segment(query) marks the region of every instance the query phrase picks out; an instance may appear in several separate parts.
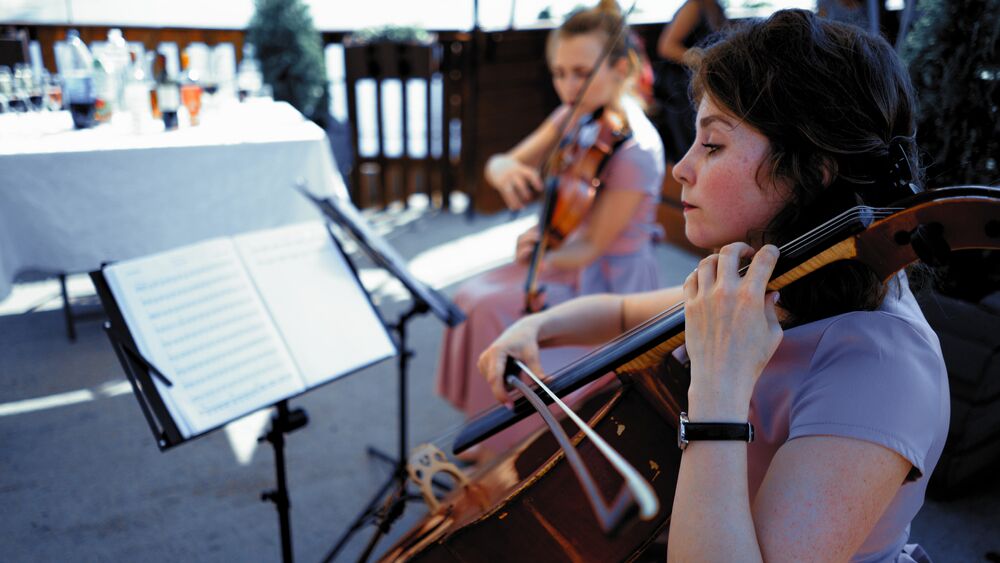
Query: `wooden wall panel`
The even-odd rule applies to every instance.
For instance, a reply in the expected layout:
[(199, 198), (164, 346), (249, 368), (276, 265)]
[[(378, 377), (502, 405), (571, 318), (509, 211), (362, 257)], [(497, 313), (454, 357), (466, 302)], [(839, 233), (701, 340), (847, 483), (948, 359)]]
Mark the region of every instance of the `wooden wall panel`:
[(483, 172), (486, 160), (493, 154), (508, 150), (538, 126), (558, 104), (558, 98), (553, 90), (544, 54), (548, 30), (518, 30), (483, 34), (477, 59), (476, 97), (472, 101), (475, 105), (476, 134), (472, 140), (475, 151), (472, 157), (470, 180), (467, 188), (476, 211), (485, 213), (498, 211), (505, 208), (499, 195), (484, 181)]

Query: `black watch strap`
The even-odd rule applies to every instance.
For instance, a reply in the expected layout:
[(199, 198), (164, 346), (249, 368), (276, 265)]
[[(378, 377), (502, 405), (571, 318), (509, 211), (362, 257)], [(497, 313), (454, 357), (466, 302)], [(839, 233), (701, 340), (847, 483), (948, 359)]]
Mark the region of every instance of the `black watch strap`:
[(684, 450), (690, 441), (709, 440), (735, 440), (747, 442), (752, 442), (754, 437), (754, 429), (752, 423), (731, 423), (703, 422), (693, 423), (688, 420), (687, 413), (681, 412), (678, 430), (678, 447)]

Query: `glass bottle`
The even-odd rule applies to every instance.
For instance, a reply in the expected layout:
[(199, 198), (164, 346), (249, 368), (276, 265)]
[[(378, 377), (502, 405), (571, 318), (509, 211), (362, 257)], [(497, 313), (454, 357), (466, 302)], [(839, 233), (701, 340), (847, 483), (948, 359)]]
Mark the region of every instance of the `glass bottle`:
[(63, 78), (64, 88), (64, 94), (68, 102), (75, 128), (79, 129), (92, 127), (94, 123), (94, 117), (96, 101), (92, 74), (93, 60), (89, 49), (79, 36), (77, 30), (69, 30), (67, 34), (68, 58), (68, 66), (66, 74)]
[(102, 56), (102, 61), (107, 75), (109, 95), (105, 101), (109, 106), (109, 111), (113, 113), (125, 108), (124, 100), (125, 88), (130, 70), (131, 60), (129, 46), (125, 39), (121, 30), (117, 28), (108, 30), (107, 39), (107, 44)]
[(142, 131), (146, 122), (150, 121), (152, 117), (150, 87), (144, 67), (144, 61), (138, 50), (134, 49), (131, 52), (131, 67), (125, 87), (125, 94), (124, 99), (126, 111), (130, 114), (133, 131), (137, 133)]
[(157, 54), (155, 63), (157, 84), (155, 90), (157, 103), (160, 115), (164, 123), (165, 130), (178, 129), (178, 111), (181, 99), (179, 86), (175, 77), (168, 72), (166, 58), (164, 54)]
[(247, 97), (252, 97), (257, 95), (262, 86), (263, 81), (258, 62), (255, 57), (255, 47), (248, 43), (243, 45), (243, 56), (239, 66), (237, 79), (238, 89), (238, 97), (240, 101), (245, 101)]

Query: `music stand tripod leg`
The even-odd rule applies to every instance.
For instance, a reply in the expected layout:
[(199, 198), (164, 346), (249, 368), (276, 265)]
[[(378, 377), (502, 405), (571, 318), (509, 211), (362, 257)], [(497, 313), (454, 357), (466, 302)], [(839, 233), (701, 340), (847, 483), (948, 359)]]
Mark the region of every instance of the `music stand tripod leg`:
[(68, 339), (72, 342), (76, 342), (75, 320), (70, 301), (67, 285), (67, 275), (64, 273), (59, 273), (58, 276), (63, 304), (63, 313)]
[[(347, 542), (375, 513), (386, 492), (396, 483), (396, 490), (392, 497), (399, 497), (402, 502), (412, 497), (406, 494), (407, 473), (406, 468), (407, 444), (407, 378), (409, 358), (414, 354), (407, 346), (407, 323), (415, 316), (426, 312), (430, 309), (424, 301), (416, 299), (408, 311), (407, 310), (391, 328), (398, 333), (400, 350), (398, 362), (398, 390), (399, 396), (398, 413), (398, 459), (371, 446), (367, 450), (369, 455), (393, 465), (393, 471), (323, 560), (326, 563), (332, 561)], [(379, 525), (379, 530), (366, 547), (364, 558), (373, 550), (377, 541), (388, 529), (392, 522), (401, 515), (402, 510), (394, 508), (387, 511), (386, 517)]]

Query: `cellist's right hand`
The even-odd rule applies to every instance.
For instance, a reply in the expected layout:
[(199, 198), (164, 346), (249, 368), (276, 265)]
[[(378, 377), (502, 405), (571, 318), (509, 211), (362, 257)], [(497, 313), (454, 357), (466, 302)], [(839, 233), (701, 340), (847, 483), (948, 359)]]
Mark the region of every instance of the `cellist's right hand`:
[(504, 381), (504, 372), (508, 356), (518, 359), (544, 381), (545, 377), (540, 364), (539, 355), (538, 335), (539, 331), (535, 316), (528, 316), (520, 319), (505, 330), (480, 356), (477, 364), (480, 372), (486, 379), (494, 395), (498, 401), (512, 407), (512, 401)]
[(517, 211), (536, 198), (537, 193), (541, 192), (543, 188), (542, 179), (537, 170), (520, 162), (511, 156), (500, 154), (490, 158), (486, 168), (486, 176), (490, 183), (500, 194), (508, 208)]

